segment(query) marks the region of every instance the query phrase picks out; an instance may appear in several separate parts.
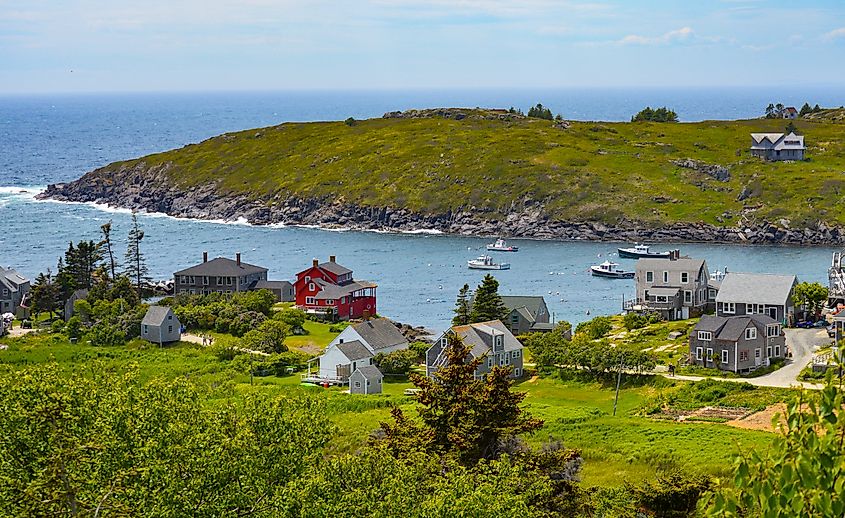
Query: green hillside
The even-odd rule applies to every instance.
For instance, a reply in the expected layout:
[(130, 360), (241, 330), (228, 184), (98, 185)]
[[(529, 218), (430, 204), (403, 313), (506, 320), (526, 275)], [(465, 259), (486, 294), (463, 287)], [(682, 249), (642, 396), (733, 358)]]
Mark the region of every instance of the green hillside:
[[(498, 120), (483, 111), (472, 110), (462, 120), (440, 117), (370, 119), (349, 125), (343, 122), (294, 123), (227, 134), (178, 149), (108, 166), (106, 170), (143, 163), (149, 167), (171, 161), (167, 175), (178, 189), (215, 182), (219, 192), (245, 192), (265, 200), (279, 193), (306, 198), (334, 199), (365, 206), (403, 207), (424, 214), (440, 214), (471, 206), (494, 218), (511, 208), (541, 202), (550, 218), (562, 220), (616, 222), (624, 219), (650, 226), (676, 222), (696, 222), (732, 226), (743, 216), (752, 221), (778, 221), (786, 217), (794, 228), (818, 222), (845, 224), (843, 196), (845, 189), (845, 124), (823, 119), (794, 121), (806, 138), (808, 160), (800, 163), (766, 163), (749, 155), (750, 132), (782, 132), (787, 121), (779, 120), (708, 121), (697, 123), (634, 123), (572, 122), (567, 129), (541, 119)], [(731, 179), (723, 183), (697, 170), (672, 163), (683, 158), (729, 168)]]

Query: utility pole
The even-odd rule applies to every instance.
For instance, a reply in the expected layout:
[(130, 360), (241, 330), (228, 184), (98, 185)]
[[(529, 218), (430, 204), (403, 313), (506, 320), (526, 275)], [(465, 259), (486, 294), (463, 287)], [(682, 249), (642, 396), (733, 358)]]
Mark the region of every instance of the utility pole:
[(613, 411), (613, 416), (616, 415), (618, 400), (620, 388), (622, 371), (624, 358), (624, 353), (622, 356), (621, 354), (617, 380), (615, 396)]

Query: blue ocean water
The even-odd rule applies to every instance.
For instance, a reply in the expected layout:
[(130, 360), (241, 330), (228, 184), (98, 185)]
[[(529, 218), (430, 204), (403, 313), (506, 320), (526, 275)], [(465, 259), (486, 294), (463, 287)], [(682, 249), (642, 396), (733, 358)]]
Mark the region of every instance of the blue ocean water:
[[(0, 97), (0, 246), (0, 265), (13, 266), (29, 276), (53, 267), (70, 240), (97, 239), (99, 226), (110, 219), (114, 222), (113, 235), (122, 238), (128, 229), (128, 212), (87, 205), (36, 201), (33, 196), (47, 184), (72, 180), (90, 170), (110, 162), (177, 147), (225, 132), (292, 121), (331, 120), (373, 117), (390, 110), (447, 106), (517, 107), (525, 109), (539, 101), (568, 118), (584, 120), (625, 120), (644, 106), (670, 105), (684, 121), (754, 117), (772, 100), (800, 106), (805, 101), (833, 107), (845, 103), (845, 93), (840, 89), (818, 89), (789, 92), (782, 89), (640, 90), (607, 89), (565, 90), (398, 91), (129, 94)], [(457, 289), (465, 283), (476, 285), (483, 274), (465, 269), (466, 261), (478, 255), (486, 240), (449, 236), (326, 231), (317, 229), (252, 227), (247, 225), (179, 220), (159, 215), (144, 215), (141, 220), (147, 234), (144, 243), (151, 272), (157, 278), (168, 278), (174, 270), (200, 260), (202, 251), (231, 257), (240, 250), (246, 261), (269, 267), (274, 279), (290, 278), (313, 258), (335, 255), (360, 277), (379, 283), (379, 312), (400, 320), (441, 330), (447, 324)], [(622, 297), (633, 294), (632, 282), (591, 278), (587, 267), (614, 253), (617, 244), (523, 241), (519, 253), (507, 255), (513, 269), (497, 273), (504, 294), (543, 294), (556, 318), (578, 322), (592, 315), (619, 312)], [(793, 273), (806, 280), (825, 281), (831, 250), (822, 247), (804, 248), (683, 245), (683, 252), (707, 259), (711, 269)]]

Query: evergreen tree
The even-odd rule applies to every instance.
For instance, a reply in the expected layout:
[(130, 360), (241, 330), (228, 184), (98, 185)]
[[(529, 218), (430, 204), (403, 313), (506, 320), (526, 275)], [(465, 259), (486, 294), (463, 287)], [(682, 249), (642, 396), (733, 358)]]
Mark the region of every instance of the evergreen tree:
[(539, 118), (549, 120), (553, 120), (553, 115), (550, 109), (545, 107), (540, 103), (535, 106), (530, 108), (527, 115), (530, 117)]
[(99, 245), (94, 242), (95, 241), (81, 241), (74, 247), (73, 241), (69, 243), (69, 247), (65, 253), (64, 263), (67, 274), (74, 278), (74, 289), (90, 289), (93, 284), (94, 273), (99, 267), (102, 260), (102, 256)]
[(110, 220), (101, 226), (101, 231), (103, 235), (103, 238), (99, 245), (105, 248), (108, 258), (110, 269), (111, 278), (112, 280), (116, 279), (116, 263), (110, 238), (110, 234), (112, 226), (112, 221)]
[(58, 295), (58, 299), (63, 302), (69, 298), (76, 289), (76, 283), (75, 279), (68, 270), (65, 265), (61, 256), (58, 260), (57, 269), (57, 273), (54, 281), (57, 286)]
[(507, 314), (507, 310), (498, 292), (499, 283), (492, 275), (487, 274), (480, 285), (476, 289), (470, 314), (470, 322), (472, 323), (504, 319)]
[(42, 273), (38, 275), (32, 288), (32, 306), (37, 318), (41, 313), (46, 312), (52, 317), (54, 316), (58, 305), (58, 290), (56, 285), (53, 281), (53, 277), (49, 268), (46, 274)]
[(775, 108), (774, 104), (770, 103), (769, 104), (766, 108), (765, 113), (766, 118), (774, 118), (775, 116)]
[(634, 122), (642, 121), (659, 122), (678, 122), (678, 116), (674, 111), (664, 106), (656, 109), (653, 109), (648, 106), (632, 117), (631, 121)]
[(822, 111), (822, 108), (818, 105), (820, 104), (815, 104), (815, 105), (812, 110), (813, 113), (817, 113)]
[(785, 131), (787, 134), (792, 133), (797, 133), (797, 129), (795, 125), (792, 121), (789, 121), (786, 127), (785, 126)]
[(452, 320), (452, 326), (462, 325), (470, 324), (470, 316), (471, 310), (469, 296), (469, 285), (465, 284), (459, 291), (454, 311), (455, 315)]
[(125, 256), (125, 273), (131, 280), (134, 284), (137, 294), (138, 300), (143, 300), (143, 296), (142, 291), (145, 284), (151, 281), (145, 259), (140, 246), (141, 242), (145, 235), (138, 222), (137, 215), (133, 210), (132, 217), (132, 226), (129, 232), (127, 250)]
[(801, 108), (798, 115), (802, 117), (810, 113), (812, 113), (812, 109), (809, 104), (805, 102), (803, 106)]

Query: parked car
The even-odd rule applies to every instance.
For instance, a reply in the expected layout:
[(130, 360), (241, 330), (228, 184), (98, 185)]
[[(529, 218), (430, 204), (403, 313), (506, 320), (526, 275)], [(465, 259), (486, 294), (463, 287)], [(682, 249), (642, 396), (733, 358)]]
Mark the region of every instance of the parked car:
[(795, 324), (797, 328), (809, 329), (814, 327), (814, 323), (810, 321), (804, 320), (803, 321), (799, 321)]

